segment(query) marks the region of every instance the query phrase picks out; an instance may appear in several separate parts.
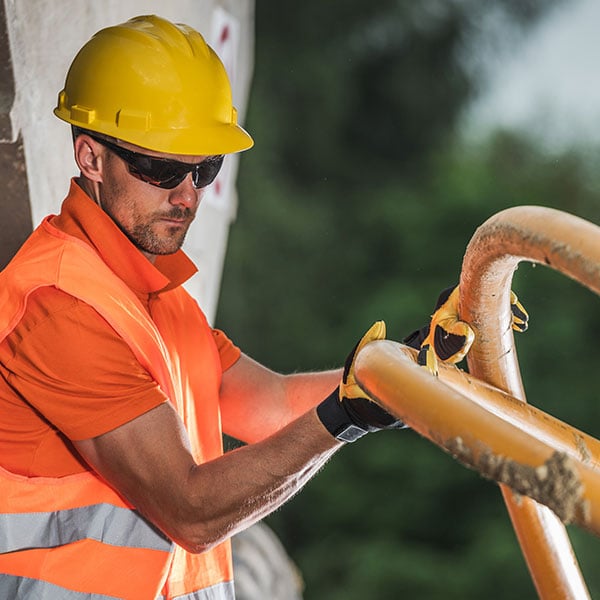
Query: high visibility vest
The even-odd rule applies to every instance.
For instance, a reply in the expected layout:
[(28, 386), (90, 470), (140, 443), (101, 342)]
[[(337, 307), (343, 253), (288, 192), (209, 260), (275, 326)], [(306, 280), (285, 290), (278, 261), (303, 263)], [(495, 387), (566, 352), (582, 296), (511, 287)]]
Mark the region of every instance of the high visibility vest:
[[(175, 544), (138, 513), (127, 501), (90, 471), (59, 478), (21, 476), (0, 468), (0, 598), (59, 600), (103, 600), (115, 598), (130, 600), (234, 600), (230, 543), (225, 542), (201, 554), (192, 554)], [(25, 312), (28, 296), (41, 286), (53, 286), (91, 305), (130, 347), (137, 359), (150, 373), (168, 396), (184, 422), (190, 438), (194, 458), (199, 464), (222, 455), (222, 444), (218, 396), (221, 374), (220, 360), (209, 325), (194, 300), (181, 287), (161, 293), (152, 305), (152, 318), (134, 293), (114, 274), (89, 245), (58, 230), (47, 219), (34, 232), (0, 276), (0, 342), (12, 331)]]

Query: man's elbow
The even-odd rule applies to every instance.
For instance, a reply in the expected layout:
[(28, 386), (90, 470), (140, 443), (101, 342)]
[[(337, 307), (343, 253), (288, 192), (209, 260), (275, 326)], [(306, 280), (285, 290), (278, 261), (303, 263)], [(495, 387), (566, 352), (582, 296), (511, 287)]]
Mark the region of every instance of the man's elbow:
[(163, 530), (171, 540), (189, 552), (195, 554), (199, 554), (211, 549), (226, 540), (231, 534), (228, 528), (215, 523), (212, 519), (199, 516), (199, 511), (191, 511), (185, 518), (180, 514), (176, 517), (171, 518), (168, 523), (163, 523)]
[(168, 532), (169, 537), (177, 544), (192, 554), (199, 554), (207, 551), (213, 548), (227, 539), (228, 535), (211, 531), (197, 524), (179, 525), (173, 532)]

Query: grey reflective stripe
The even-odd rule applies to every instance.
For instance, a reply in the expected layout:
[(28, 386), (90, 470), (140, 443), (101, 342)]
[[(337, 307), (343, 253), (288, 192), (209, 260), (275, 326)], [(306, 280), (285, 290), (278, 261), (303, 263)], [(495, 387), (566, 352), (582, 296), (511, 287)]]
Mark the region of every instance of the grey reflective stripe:
[[(232, 581), (216, 584), (207, 588), (186, 594), (172, 597), (172, 600), (235, 600), (235, 596), (234, 585)], [(155, 600), (166, 600), (167, 596), (160, 596)]]
[(170, 552), (173, 543), (151, 524), (139, 515), (136, 511), (107, 504), (97, 504), (88, 506), (52, 512), (0, 514), (0, 553), (36, 548), (51, 548), (75, 542), (84, 539), (93, 539), (110, 545), (137, 548), (143, 548)]
[(118, 597), (73, 591), (50, 583), (45, 581), (10, 575), (0, 574), (0, 598), (14, 600), (119, 600)]

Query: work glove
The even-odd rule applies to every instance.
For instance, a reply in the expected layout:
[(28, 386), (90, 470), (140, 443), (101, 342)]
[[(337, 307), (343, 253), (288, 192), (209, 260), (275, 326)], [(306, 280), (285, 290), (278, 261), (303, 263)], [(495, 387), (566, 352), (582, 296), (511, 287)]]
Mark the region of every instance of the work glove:
[[(451, 364), (455, 364), (461, 361), (467, 354), (475, 338), (473, 329), (465, 322), (458, 319), (459, 285), (446, 288), (440, 293), (429, 324), (413, 332), (402, 340), (404, 344), (419, 350), (417, 357), (418, 364), (424, 366), (434, 375), (438, 375), (438, 360)], [(523, 332), (527, 330), (529, 315), (518, 299), (515, 293), (511, 290), (512, 329), (516, 331)]]
[(340, 385), (317, 407), (317, 413), (321, 421), (328, 431), (340, 441), (353, 442), (367, 433), (385, 429), (400, 429), (406, 426), (369, 398), (357, 383), (354, 374), (354, 365), (356, 356), (365, 345), (373, 341), (385, 339), (386, 330), (384, 321), (376, 321), (364, 335), (346, 359)]

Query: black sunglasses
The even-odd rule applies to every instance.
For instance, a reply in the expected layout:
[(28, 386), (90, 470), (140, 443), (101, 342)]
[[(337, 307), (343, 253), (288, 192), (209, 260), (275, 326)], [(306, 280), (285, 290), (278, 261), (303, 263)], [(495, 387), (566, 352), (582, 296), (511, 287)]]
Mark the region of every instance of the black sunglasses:
[(224, 159), (223, 155), (210, 156), (201, 162), (193, 164), (162, 158), (154, 157), (126, 149), (105, 139), (91, 135), (91, 137), (111, 151), (125, 162), (131, 175), (142, 181), (154, 186), (165, 189), (173, 189), (184, 180), (188, 173), (192, 173), (192, 185), (197, 189), (205, 187), (212, 183), (221, 169)]

